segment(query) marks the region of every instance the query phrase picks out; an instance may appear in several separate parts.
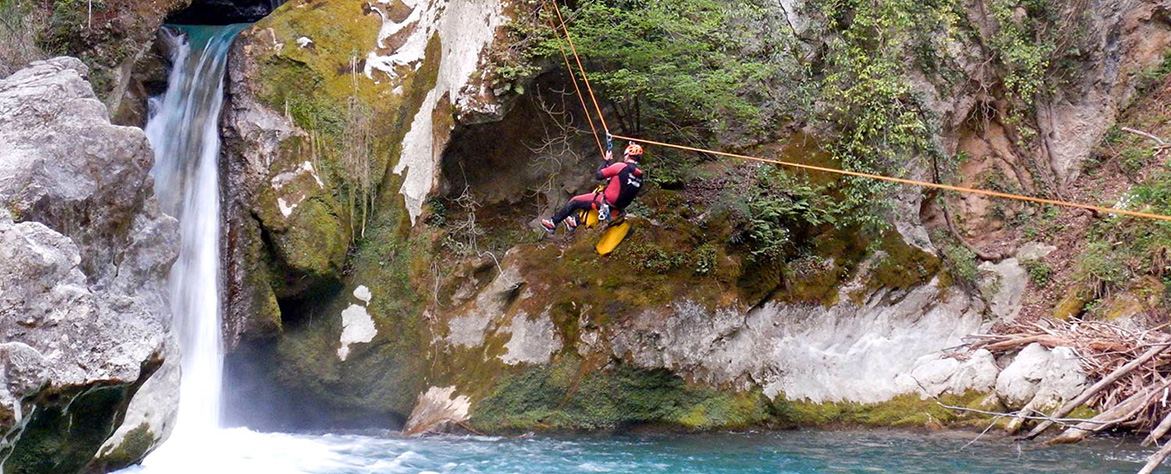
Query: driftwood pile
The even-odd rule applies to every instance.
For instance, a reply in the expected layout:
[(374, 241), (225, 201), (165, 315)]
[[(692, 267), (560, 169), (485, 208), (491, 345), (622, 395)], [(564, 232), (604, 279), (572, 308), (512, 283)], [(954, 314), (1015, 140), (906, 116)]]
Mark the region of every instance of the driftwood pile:
[[(1056, 424), (1064, 430), (1046, 443), (1051, 444), (1079, 442), (1089, 434), (1118, 429), (1147, 434), (1144, 445), (1156, 444), (1171, 431), (1171, 339), (1163, 330), (1166, 325), (1142, 331), (1131, 330), (1105, 322), (1044, 320), (1032, 323), (1019, 323), (996, 328), (996, 334), (971, 336), (969, 350), (985, 349), (997, 356), (1013, 353), (1030, 344), (1037, 343), (1050, 348), (1061, 346), (1072, 348), (1079, 356), (1081, 365), (1094, 383), (1081, 394), (1050, 413), (1031, 418), (1042, 420), (1022, 438), (1032, 440)], [(1171, 442), (1167, 442), (1159, 451), (1152, 455), (1140, 474), (1151, 473), (1171, 452)], [(1069, 420), (1063, 419), (1082, 405), (1092, 408), (1100, 414), (1089, 420)]]

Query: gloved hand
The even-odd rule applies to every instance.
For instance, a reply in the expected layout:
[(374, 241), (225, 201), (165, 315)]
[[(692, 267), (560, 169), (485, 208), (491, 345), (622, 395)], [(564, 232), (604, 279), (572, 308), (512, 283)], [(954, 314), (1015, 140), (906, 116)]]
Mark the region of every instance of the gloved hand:
[(612, 149), (611, 151), (607, 151), (604, 157), (605, 161), (609, 162), (610, 160), (611, 162), (613, 158), (613, 154)]

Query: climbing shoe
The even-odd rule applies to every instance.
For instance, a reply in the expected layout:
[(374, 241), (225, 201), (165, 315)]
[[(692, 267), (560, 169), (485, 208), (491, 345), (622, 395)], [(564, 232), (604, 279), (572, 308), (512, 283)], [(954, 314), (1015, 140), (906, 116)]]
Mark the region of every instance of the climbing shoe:
[(546, 219), (541, 221), (541, 225), (545, 231), (551, 234), (555, 232), (556, 226), (552, 220)]
[(600, 222), (604, 222), (608, 220), (611, 214), (609, 204), (603, 203), (599, 206), (598, 213), (598, 218)]
[(564, 221), (566, 227), (568, 231), (572, 232), (577, 228), (578, 224), (577, 219), (572, 216), (568, 216)]

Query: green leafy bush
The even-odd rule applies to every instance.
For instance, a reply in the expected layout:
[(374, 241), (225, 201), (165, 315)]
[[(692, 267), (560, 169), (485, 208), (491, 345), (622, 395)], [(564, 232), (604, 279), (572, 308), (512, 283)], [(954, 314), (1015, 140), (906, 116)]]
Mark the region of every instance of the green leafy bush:
[(945, 243), (942, 246), (942, 257), (947, 264), (946, 267), (948, 274), (958, 283), (974, 287), (979, 276), (979, 271), (977, 267), (977, 256), (971, 249), (951, 239), (943, 239)]
[(1112, 291), (1126, 282), (1131, 276), (1131, 271), (1115, 253), (1111, 244), (1103, 241), (1091, 242), (1077, 261), (1078, 280), (1093, 290), (1095, 297), (1099, 298), (1109, 295)]
[(742, 231), (734, 240), (747, 245), (753, 260), (772, 260), (782, 257), (786, 248), (793, 245), (793, 231), (814, 228), (824, 225), (848, 221), (846, 214), (847, 208), (831, 194), (829, 186), (815, 186), (780, 169), (773, 167), (761, 168), (754, 186), (748, 192), (745, 206), (739, 209), (748, 211), (740, 225)]
[(1027, 271), (1032, 282), (1039, 287), (1047, 287), (1051, 280), (1053, 272), (1052, 268), (1044, 261), (1037, 259), (1030, 259), (1022, 262), (1022, 264)]

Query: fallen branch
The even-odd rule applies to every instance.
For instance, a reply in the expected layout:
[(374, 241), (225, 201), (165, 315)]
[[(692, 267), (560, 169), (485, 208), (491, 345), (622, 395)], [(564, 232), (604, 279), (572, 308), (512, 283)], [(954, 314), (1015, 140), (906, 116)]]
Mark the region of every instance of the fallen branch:
[(1074, 443), (1081, 441), (1090, 433), (1100, 431), (1114, 425), (1130, 419), (1147, 406), (1152, 396), (1169, 385), (1165, 384), (1158, 387), (1150, 387), (1133, 395), (1124, 401), (1114, 406), (1092, 419), (1092, 422), (1081, 423), (1068, 429), (1060, 435), (1045, 443), (1050, 445)]
[(1159, 467), (1164, 459), (1171, 453), (1171, 443), (1167, 443), (1158, 451), (1150, 456), (1144, 466), (1137, 474), (1149, 474), (1153, 473), (1155, 469)]
[(1159, 439), (1163, 437), (1171, 428), (1171, 414), (1167, 414), (1156, 428), (1149, 433), (1142, 443), (1143, 446), (1149, 446), (1157, 443)]
[[(1138, 358), (1122, 366), (1086, 390), (1080, 395), (1051, 414), (1052, 418), (1062, 418), (1084, 404), (1100, 391), (1160, 354), (1167, 350), (1171, 345), (1163, 343), (1152, 347)], [(1040, 424), (1022, 438), (1027, 439), (1032, 439), (1039, 435), (1051, 426), (1051, 422), (1046, 421)]]
[(1044, 334), (1046, 335), (1036, 335), (988, 344), (984, 347), (988, 350), (993, 352), (1008, 350), (1034, 343), (1039, 343), (1050, 348), (1069, 344), (1068, 340), (1057, 336)]
[(1150, 133), (1132, 128), (1128, 127), (1122, 127), (1121, 130), (1130, 133), (1148, 138), (1156, 142), (1160, 146), (1167, 146), (1168, 144), (1162, 139)]

